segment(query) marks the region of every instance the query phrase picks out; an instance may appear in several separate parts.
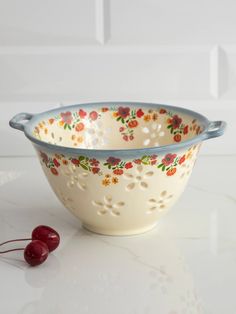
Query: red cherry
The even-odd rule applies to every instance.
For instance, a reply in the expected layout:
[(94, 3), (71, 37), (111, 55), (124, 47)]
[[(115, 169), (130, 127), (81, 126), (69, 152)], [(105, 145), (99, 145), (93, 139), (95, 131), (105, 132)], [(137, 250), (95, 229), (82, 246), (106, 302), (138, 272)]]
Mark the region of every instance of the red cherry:
[(24, 258), (28, 264), (29, 264), (32, 266), (36, 266), (41, 264), (47, 259), (49, 252), (49, 248), (48, 250), (47, 244), (39, 240), (33, 240), (28, 244), (24, 250)]
[(43, 242), (48, 246), (49, 252), (51, 252), (55, 250), (58, 246), (60, 242), (60, 237), (58, 233), (52, 228), (48, 226), (40, 225), (41, 226), (37, 226), (32, 232), (32, 240), (39, 240)]

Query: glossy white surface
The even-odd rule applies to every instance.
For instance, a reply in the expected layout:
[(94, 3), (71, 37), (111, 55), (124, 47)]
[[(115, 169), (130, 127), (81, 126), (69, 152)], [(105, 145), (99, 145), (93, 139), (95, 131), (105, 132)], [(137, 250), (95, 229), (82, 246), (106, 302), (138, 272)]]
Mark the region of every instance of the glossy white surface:
[(60, 248), (48, 258), (46, 263), (36, 268), (30, 268), (22, 261), (22, 253), (12, 253), (0, 257), (0, 293), (1, 297), (0, 312), (6, 314), (37, 314), (41, 313), (52, 314), (68, 313), (91, 314), (189, 314), (193, 313), (234, 314), (236, 306), (235, 290), (236, 282), (236, 237), (235, 164), (236, 160), (234, 156), (216, 157), (199, 157), (187, 188), (180, 201), (160, 222), (158, 228), (141, 236), (125, 237), (109, 237), (96, 235), (80, 228), (76, 219), (66, 210), (58, 202), (49, 187), (36, 158), (1, 158), (0, 169), (0, 240), (28, 237), (32, 229), (39, 224), (47, 224), (58, 230), (62, 239)]

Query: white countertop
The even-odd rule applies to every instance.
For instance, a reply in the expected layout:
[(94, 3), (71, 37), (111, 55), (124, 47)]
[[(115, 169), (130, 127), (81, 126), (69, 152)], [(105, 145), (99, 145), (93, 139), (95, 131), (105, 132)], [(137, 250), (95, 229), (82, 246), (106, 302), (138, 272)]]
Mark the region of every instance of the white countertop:
[[(32, 229), (39, 224), (45, 224), (53, 227), (61, 234), (61, 245), (55, 253), (50, 255), (47, 261), (39, 267), (30, 267), (23, 261), (22, 252), (14, 252), (0, 257), (0, 313), (7, 314), (121, 314), (189, 314), (193, 313), (236, 314), (236, 202), (235, 198), (236, 182), (236, 156), (201, 156), (198, 160), (187, 188), (180, 201), (160, 222), (158, 227), (150, 232), (139, 236), (127, 237), (111, 237), (95, 235), (81, 228), (79, 222), (59, 203), (49, 187), (36, 158), (0, 158), (0, 242), (10, 239), (29, 237)], [(22, 243), (13, 245), (19, 247)]]

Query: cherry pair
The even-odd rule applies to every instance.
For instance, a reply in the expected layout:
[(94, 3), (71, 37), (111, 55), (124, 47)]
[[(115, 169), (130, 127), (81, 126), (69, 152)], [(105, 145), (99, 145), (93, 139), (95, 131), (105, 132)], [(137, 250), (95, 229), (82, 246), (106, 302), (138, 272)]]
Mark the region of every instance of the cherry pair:
[(19, 239), (11, 240), (1, 243), (0, 246), (9, 243), (17, 241), (27, 241), (32, 240), (25, 248), (18, 248), (0, 252), (1, 254), (13, 251), (24, 250), (24, 258), (28, 264), (32, 266), (36, 266), (43, 263), (47, 258), (49, 253), (55, 250), (58, 246), (60, 242), (60, 237), (58, 233), (52, 228), (48, 226), (41, 225), (33, 229), (32, 233), (31, 238), (25, 239)]

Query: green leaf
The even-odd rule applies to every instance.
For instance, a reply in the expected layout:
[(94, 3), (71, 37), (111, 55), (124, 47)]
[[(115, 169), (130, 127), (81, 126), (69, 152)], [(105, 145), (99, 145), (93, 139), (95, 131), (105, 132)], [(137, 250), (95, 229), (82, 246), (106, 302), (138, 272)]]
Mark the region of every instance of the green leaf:
[(68, 126), (69, 130), (71, 130), (71, 126), (69, 124)]
[(85, 170), (89, 170), (89, 168), (85, 165), (81, 163), (80, 166)]
[(119, 116), (116, 120), (116, 121), (120, 121), (121, 120), (121, 116)]
[(102, 164), (105, 166), (110, 165), (107, 163)]
[(121, 121), (124, 125), (125, 121), (122, 117)]
[(168, 129), (172, 128), (172, 125), (168, 125), (167, 128)]
[(173, 134), (173, 129), (170, 130), (171, 134)]
[(64, 129), (68, 128), (67, 127), (67, 124), (64, 124)]
[(86, 159), (85, 158), (84, 156), (79, 156), (79, 160), (81, 161)]
[(161, 164), (159, 164), (157, 168), (161, 168), (163, 166), (162, 162)]
[(108, 168), (109, 169), (111, 169), (111, 165), (109, 163)]
[(162, 171), (165, 171), (165, 165), (162, 166)]

